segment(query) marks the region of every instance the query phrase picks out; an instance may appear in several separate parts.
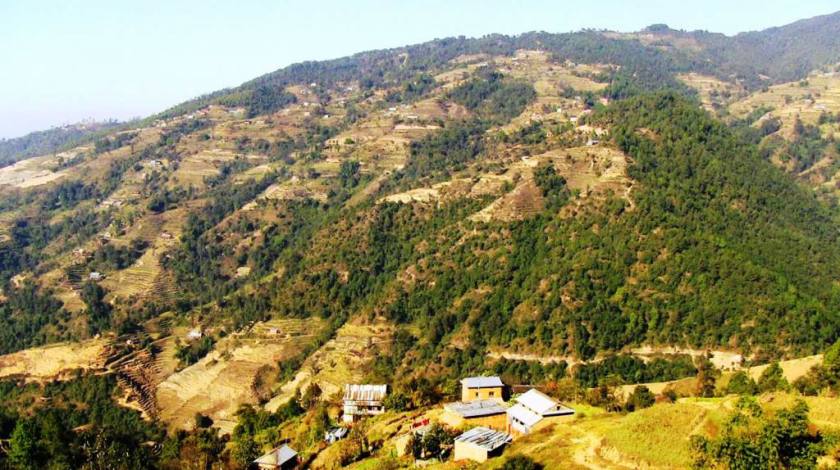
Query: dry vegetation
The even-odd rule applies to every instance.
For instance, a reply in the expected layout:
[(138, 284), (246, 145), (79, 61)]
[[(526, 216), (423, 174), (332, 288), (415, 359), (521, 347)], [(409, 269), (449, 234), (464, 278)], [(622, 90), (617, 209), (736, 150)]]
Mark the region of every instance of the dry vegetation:
[(297, 390), (303, 390), (311, 383), (317, 383), (326, 397), (330, 397), (343, 390), (344, 384), (360, 382), (365, 373), (364, 365), (372, 359), (380, 347), (385, 347), (389, 343), (392, 326), (386, 323), (367, 324), (350, 322), (341, 327), (333, 338), (307, 358), (292, 380), (282, 385), (277, 395), (266, 404), (266, 409), (273, 411), (294, 396)]
[[(266, 385), (255, 383), (265, 368), (276, 370), (279, 361), (293, 357), (308, 344), (315, 340), (324, 326), (323, 322), (316, 319), (299, 320), (287, 319), (257, 324), (249, 330), (231, 335), (219, 341), (212, 352), (195, 364), (168, 377), (157, 389), (157, 402), (161, 418), (173, 428), (189, 429), (193, 426), (195, 413), (208, 415), (223, 432), (230, 432), (236, 423), (235, 412), (241, 404), (257, 404), (261, 398), (259, 389)], [(271, 333), (271, 328), (277, 328), (277, 333)]]
[(69, 377), (72, 372), (80, 369), (85, 370), (99, 370), (104, 368), (107, 357), (107, 347), (110, 340), (102, 339), (95, 339), (78, 343), (59, 343), (37, 348), (28, 349), (5, 355), (0, 356), (0, 378), (19, 377), (27, 381), (53, 380)]
[[(731, 104), (729, 110), (733, 116), (742, 117), (754, 110), (763, 107), (772, 108), (771, 115), (782, 120), (782, 127), (780, 134), (789, 139), (793, 134), (793, 127), (797, 117), (807, 124), (816, 125), (820, 114), (824, 111), (836, 113), (840, 111), (840, 75), (834, 72), (828, 73), (813, 73), (803, 81), (787, 83), (771, 86), (765, 91), (759, 91)], [(824, 134), (835, 129), (827, 127), (823, 129)]]

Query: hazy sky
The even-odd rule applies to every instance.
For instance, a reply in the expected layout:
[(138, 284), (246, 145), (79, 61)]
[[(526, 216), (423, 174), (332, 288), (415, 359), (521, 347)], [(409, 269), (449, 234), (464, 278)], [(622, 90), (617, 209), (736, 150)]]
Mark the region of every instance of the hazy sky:
[(295, 62), (339, 57), (368, 49), (394, 47), (449, 36), (479, 36), (494, 32), (512, 34), (535, 30), (562, 32), (591, 28), (635, 31), (653, 23), (666, 23), (677, 29), (703, 29), (730, 34), (786, 24), (795, 20), (840, 10), (840, 0), (710, 0), (686, 2), (672, 0), (508, 1), (482, 0), (305, 1), (209, 0), (0, 0), (0, 138), (17, 136), (32, 131), (89, 118), (127, 118), (147, 115), (195, 96), (244, 81)]

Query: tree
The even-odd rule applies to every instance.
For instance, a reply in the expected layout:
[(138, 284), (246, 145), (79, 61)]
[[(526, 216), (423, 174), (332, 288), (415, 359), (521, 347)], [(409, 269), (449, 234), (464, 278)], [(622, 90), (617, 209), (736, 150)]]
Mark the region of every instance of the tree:
[(823, 365), (829, 377), (833, 380), (835, 385), (840, 381), (840, 340), (838, 340), (825, 352), (824, 356)]
[(649, 388), (643, 385), (640, 385), (635, 387), (632, 393), (628, 398), (625, 407), (629, 411), (634, 411), (652, 406), (655, 402), (655, 396), (649, 389)]
[(309, 409), (313, 407), (318, 401), (322, 393), (322, 391), (316, 382), (312, 382), (305, 390), (300, 400), (300, 405), (305, 409)]
[(13, 468), (24, 470), (35, 469), (37, 466), (36, 454), (37, 448), (37, 437), (36, 430), (32, 422), (26, 419), (21, 419), (17, 423), (11, 436), (9, 446), (8, 458)]
[(783, 371), (778, 362), (774, 362), (767, 367), (762, 373), (757, 383), (759, 392), (764, 392), (782, 390), (787, 390), (791, 387), (786, 379), (785, 379)]
[(700, 359), (697, 367), (698, 371), (696, 378), (696, 394), (697, 396), (706, 398), (715, 396), (716, 381), (720, 374), (720, 373), (711, 362), (708, 357), (705, 357)]
[(88, 320), (88, 334), (93, 335), (99, 333), (105, 330), (110, 326), (112, 309), (111, 305), (104, 301), (107, 291), (98, 284), (94, 282), (88, 281), (83, 286), (81, 290), (81, 297), (87, 306)]
[(730, 379), (726, 387), (725, 391), (727, 394), (752, 395), (756, 393), (758, 389), (754, 380), (744, 371), (737, 371)]
[(821, 453), (822, 436), (817, 432), (809, 431), (808, 408), (804, 401), (799, 401), (789, 409), (781, 409), (771, 416), (765, 415), (755, 399), (750, 397), (742, 397), (736, 406), (736, 410), (728, 419), (718, 437), (711, 439), (697, 435), (693, 436), (691, 443), (694, 469), (717, 469), (724, 468), (732, 470), (769, 469), (815, 469), (818, 457)]
[(400, 391), (395, 391), (386, 396), (383, 402), (384, 407), (388, 410), (393, 411), (399, 412), (406, 411), (409, 407), (411, 403), (409, 398), (404, 392)]
[(361, 166), (359, 162), (355, 160), (346, 160), (341, 162), (339, 173), (339, 177), (342, 187), (351, 189), (358, 184), (360, 177), (360, 170)]

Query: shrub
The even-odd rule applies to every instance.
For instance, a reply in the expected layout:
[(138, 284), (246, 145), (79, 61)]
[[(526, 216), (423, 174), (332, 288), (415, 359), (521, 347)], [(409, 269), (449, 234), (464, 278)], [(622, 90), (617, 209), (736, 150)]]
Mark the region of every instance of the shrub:
[(542, 470), (544, 467), (529, 457), (521, 454), (509, 458), (502, 466), (500, 470)]
[(753, 395), (759, 390), (754, 380), (744, 371), (739, 371), (732, 376), (724, 392), (728, 394), (749, 395)]
[(633, 411), (649, 407), (653, 405), (655, 401), (654, 394), (644, 385), (637, 386), (629, 397), (625, 405), (625, 409), (632, 412)]
[(782, 370), (778, 362), (774, 362), (762, 372), (757, 383), (759, 391), (764, 392), (782, 390), (788, 390), (790, 385), (785, 378)]

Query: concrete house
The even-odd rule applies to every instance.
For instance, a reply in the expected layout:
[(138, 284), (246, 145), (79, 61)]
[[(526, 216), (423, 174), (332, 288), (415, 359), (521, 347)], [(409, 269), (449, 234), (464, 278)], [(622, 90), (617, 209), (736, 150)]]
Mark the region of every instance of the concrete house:
[(487, 459), (501, 455), (505, 446), (513, 440), (510, 435), (484, 427), (476, 427), (456, 437), (454, 441), (454, 461), (467, 460), (472, 460), (478, 462), (485, 462)]
[(507, 416), (506, 414), (508, 407), (501, 399), (485, 399), (483, 400), (475, 400), (467, 402), (459, 402), (447, 403), (443, 405), (444, 410), (440, 417), (441, 422), (451, 427), (456, 428), (472, 426), (482, 426), (504, 432), (507, 428)]
[(469, 377), (461, 380), (462, 388), (462, 402), (468, 402), (474, 400), (495, 399), (503, 401), (504, 384), (499, 377), (493, 376), (487, 377)]
[(383, 402), (387, 394), (387, 385), (353, 384), (346, 384), (343, 400), (343, 421), (347, 423), (351, 423), (368, 416), (378, 415), (384, 412), (384, 406)]
[(287, 445), (283, 445), (256, 459), (253, 463), (261, 470), (289, 470), (297, 468), (299, 461), (297, 452)]
[(516, 399), (516, 404), (507, 410), (508, 426), (508, 432), (521, 435), (528, 434), (538, 426), (567, 418), (574, 415), (574, 410), (563, 405), (536, 389), (531, 389)]

